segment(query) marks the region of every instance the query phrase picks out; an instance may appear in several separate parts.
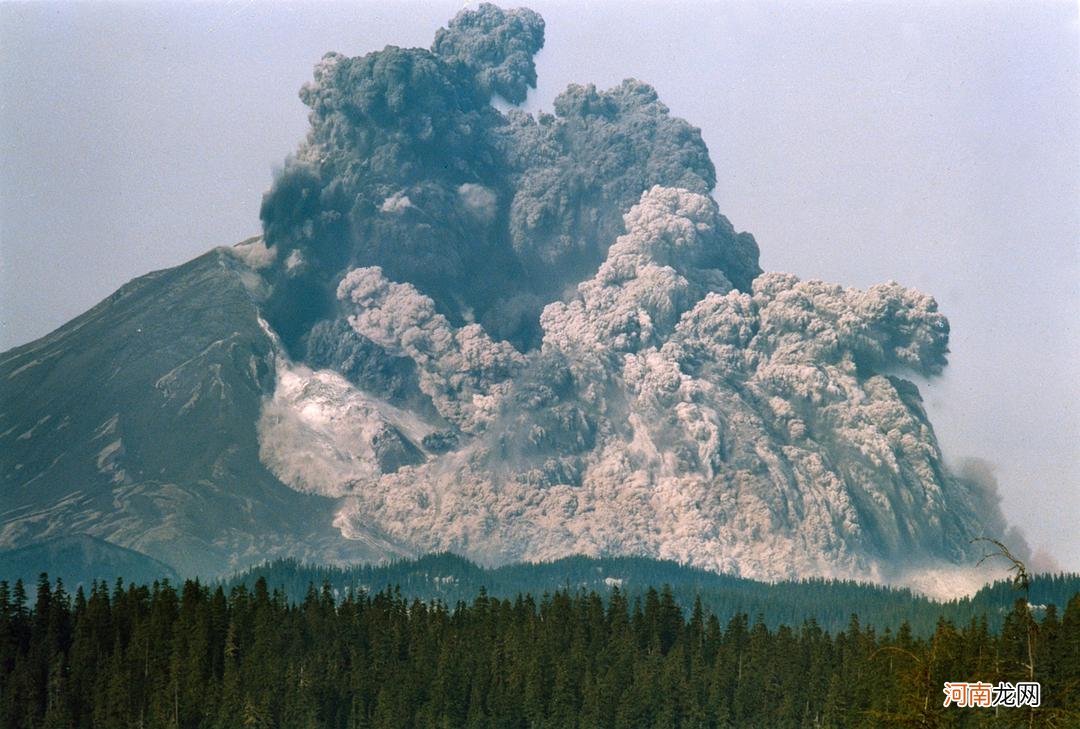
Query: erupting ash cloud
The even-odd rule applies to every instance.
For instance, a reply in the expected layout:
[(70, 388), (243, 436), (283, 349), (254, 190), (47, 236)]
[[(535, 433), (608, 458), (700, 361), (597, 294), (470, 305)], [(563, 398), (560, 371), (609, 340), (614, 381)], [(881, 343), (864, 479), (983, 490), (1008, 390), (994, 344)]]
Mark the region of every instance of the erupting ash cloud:
[(494, 94), (517, 104), (537, 81), (532, 56), (543, 46), (543, 20), (533, 12), (484, 6), (461, 13), (439, 32), (430, 50), (391, 47), (358, 58), (326, 55), (300, 96), (310, 108), (311, 131), (262, 202), (266, 246), (248, 255), (271, 288), (263, 309), (288, 351), (279, 364), (279, 385), (260, 422), (263, 460), (284, 482), (343, 499), (337, 523), (347, 536), (375, 525), (388, 539), (416, 550), (451, 549), (489, 562), (573, 554), (644, 553), (761, 578), (815, 574), (882, 578), (902, 566), (964, 562), (974, 555), (968, 539), (1004, 526), (996, 503), (980, 480), (948, 472), (915, 386), (891, 373), (905, 370), (932, 376), (946, 364), (949, 325), (932, 298), (892, 282), (859, 290), (760, 270), (755, 239), (734, 229), (709, 196), (717, 177), (698, 129), (671, 115), (650, 86), (631, 79), (608, 91), (574, 84), (555, 100), (554, 114), (499, 113), (490, 103)]
[[(311, 132), (264, 198), (262, 210), (266, 245), (278, 251), (277, 263), (268, 273), (275, 292), (264, 308), (292, 354), (302, 359), (313, 346), (310, 335), (319, 322), (339, 318), (334, 292), (346, 270), (379, 265), (390, 280), (411, 283), (434, 301), (438, 310), (456, 324), (473, 317), (497, 337), (525, 351), (539, 344), (539, 309), (594, 271), (621, 228), (621, 216), (645, 190), (659, 183), (707, 193), (715, 185), (715, 172), (698, 130), (670, 115), (651, 87), (631, 80), (607, 92), (573, 85), (555, 101), (555, 115), (501, 114), (489, 103), (493, 93), (520, 102), (537, 78), (532, 56), (543, 44), (543, 20), (533, 12), (484, 6), (460, 14), (437, 34), (432, 50), (389, 48), (353, 59), (331, 52), (322, 59), (300, 97), (310, 108)], [(744, 233), (737, 263), (730, 272), (733, 284), (745, 288), (758, 272), (756, 244)], [(305, 262), (303, 266), (286, 266), (288, 260)]]
[(373, 342), (393, 356), (406, 357), (414, 363), (419, 374), (418, 387), (432, 402), (442, 417), (464, 432), (475, 432), (491, 415), (485, 412), (523, 361), (523, 357), (506, 342), (493, 342), (479, 325), (471, 324), (459, 329), (453, 328), (443, 315), (436, 313), (433, 300), (419, 293), (411, 284), (401, 284), (387, 281), (378, 267), (353, 269), (342, 281), (338, 289), (338, 297), (355, 305), (356, 313), (347, 317), (355, 333)]
[(497, 94), (517, 105), (525, 100), (528, 88), (535, 88), (537, 79), (533, 57), (544, 45), (544, 21), (537, 13), (525, 8), (504, 11), (490, 4), (483, 4), (475, 11), (461, 13), (437, 33), (431, 51), (451, 64), (460, 63), (473, 74), (479, 88), (489, 96)]

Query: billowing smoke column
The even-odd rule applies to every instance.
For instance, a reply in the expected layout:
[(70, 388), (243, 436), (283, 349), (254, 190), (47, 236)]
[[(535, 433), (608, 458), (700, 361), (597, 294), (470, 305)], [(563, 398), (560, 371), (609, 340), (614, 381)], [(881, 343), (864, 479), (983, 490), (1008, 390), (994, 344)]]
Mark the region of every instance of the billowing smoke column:
[(526, 100), (527, 89), (536, 87), (537, 78), (533, 57), (544, 45), (544, 22), (539, 15), (528, 9), (503, 10), (485, 3), (477, 11), (461, 13), (436, 34), (432, 49), (433, 53), (450, 63), (463, 65), (473, 77), (477, 86), (489, 97), (497, 94), (516, 105)]
[(415, 551), (450, 549), (490, 562), (605, 553), (649, 553), (715, 569), (768, 578), (815, 574), (882, 578), (902, 565), (956, 563), (972, 555), (969, 538), (1003, 522), (975, 481), (949, 475), (914, 385), (896, 376), (902, 369), (932, 376), (946, 364), (948, 325), (932, 298), (890, 282), (862, 291), (760, 271), (754, 238), (734, 230), (709, 195), (717, 177), (698, 129), (670, 115), (651, 87), (631, 79), (608, 91), (573, 85), (555, 100), (555, 115), (496, 111), (493, 96), (520, 103), (537, 79), (532, 57), (543, 44), (543, 20), (533, 12), (484, 6), (460, 14), (438, 33), (431, 50), (389, 48), (357, 58), (327, 54), (300, 96), (311, 109), (311, 132), (264, 199), (265, 246), (257, 259), (271, 292), (263, 308), (292, 358), (281, 362), (278, 388), (260, 423), (263, 462), (293, 487), (343, 499), (337, 523), (347, 537), (371, 532)]
[(421, 294), (410, 284), (389, 282), (378, 267), (354, 269), (339, 285), (338, 297), (354, 304), (356, 313), (348, 316), (348, 322), (355, 332), (395, 356), (406, 357), (415, 364), (418, 372), (418, 389), (429, 397), (439, 414), (465, 433), (479, 432), (490, 417), (489, 411), (524, 358), (506, 342), (493, 342), (478, 324), (470, 324), (455, 330), (443, 315), (437, 313), (431, 299)]
[[(500, 114), (489, 104), (494, 93), (518, 103), (537, 79), (532, 56), (543, 44), (543, 20), (534, 12), (484, 6), (460, 14), (438, 33), (432, 50), (389, 48), (354, 59), (327, 53), (300, 95), (310, 110), (311, 132), (264, 199), (262, 210), (266, 245), (276, 250), (276, 263), (269, 273), (275, 292), (266, 305), (267, 317), (296, 357), (328, 344), (312, 341), (312, 330), (322, 320), (340, 319), (334, 297), (338, 281), (353, 267), (379, 266), (390, 280), (413, 283), (454, 324), (476, 319), (494, 336), (527, 351), (539, 343), (538, 317), (541, 307), (596, 269), (612, 239), (621, 232), (621, 215), (650, 187), (659, 183), (708, 193), (716, 176), (698, 129), (670, 116), (651, 87), (631, 80), (608, 92), (574, 85), (555, 101), (555, 115)], [(744, 235), (743, 255), (732, 281), (744, 288), (759, 270), (754, 240)]]

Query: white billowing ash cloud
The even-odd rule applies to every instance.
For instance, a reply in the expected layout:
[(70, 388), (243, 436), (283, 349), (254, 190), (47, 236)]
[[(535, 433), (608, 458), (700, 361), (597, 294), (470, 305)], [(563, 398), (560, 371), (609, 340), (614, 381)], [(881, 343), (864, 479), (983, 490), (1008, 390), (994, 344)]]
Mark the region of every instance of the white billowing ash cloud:
[(968, 535), (981, 529), (977, 487), (948, 475), (913, 385), (875, 371), (905, 367), (931, 373), (943, 365), (948, 327), (931, 298), (891, 283), (860, 291), (778, 274), (760, 275), (748, 294), (731, 289), (709, 245), (724, 222), (711, 198), (683, 190), (653, 187), (625, 217), (626, 232), (610, 247), (608, 258), (572, 301), (549, 304), (542, 317), (543, 348), (525, 357), (487, 337), (477, 324), (454, 328), (414, 286), (387, 281), (379, 269), (357, 269), (338, 288), (354, 332), (413, 362), (439, 414), (462, 434), (459, 447), (368, 480), (351, 491), (339, 518), (344, 525), (378, 524), (395, 540), (421, 550), (452, 549), (488, 561), (550, 558), (572, 553), (644, 553), (758, 577), (827, 574), (883, 578), (898, 561), (962, 560), (969, 552)]
[(286, 344), (276, 390), (259, 423), (263, 462), (292, 487), (342, 498), (337, 524), (346, 536), (377, 531), (417, 552), (448, 549), (490, 562), (590, 554), (649, 554), (713, 569), (769, 579), (813, 574), (888, 579), (910, 568), (967, 565), (980, 555), (970, 538), (1005, 529), (996, 500), (983, 479), (950, 474), (914, 386), (896, 373), (937, 374), (946, 363), (949, 325), (931, 297), (890, 282), (862, 291), (760, 270), (755, 239), (735, 231), (709, 195), (717, 177), (698, 130), (669, 114), (651, 87), (632, 79), (608, 91), (573, 85), (555, 101), (555, 115), (495, 111), (492, 95), (519, 102), (536, 79), (531, 56), (543, 45), (543, 22), (534, 12), (484, 6), (458, 14), (429, 50), (392, 48), (356, 58), (328, 54), (301, 96), (311, 108), (312, 132), (263, 201), (266, 246), (277, 253), (260, 271), (271, 291), (263, 308)]
[(452, 327), (446, 317), (436, 312), (434, 302), (411, 285), (387, 281), (379, 267), (353, 269), (338, 286), (338, 298), (350, 302), (356, 310), (346, 318), (354, 331), (382, 348), (391, 355), (405, 357), (413, 361), (419, 373), (419, 389), (429, 397), (441, 416), (465, 433), (478, 431), (492, 415), (492, 409), (514, 373), (525, 359), (509, 343), (492, 341), (479, 325), (471, 324), (461, 328)]
[(709, 250), (717, 244), (715, 230), (721, 223), (714, 200), (683, 190), (656, 187), (625, 215), (626, 234), (616, 239), (596, 276), (578, 285), (578, 298), (568, 303), (554, 302), (541, 315), (545, 347), (559, 349), (568, 353), (577, 349), (583, 358), (608, 350), (619, 352), (635, 351), (650, 343), (661, 342), (672, 330), (683, 312), (710, 290), (726, 293), (732, 287), (721, 268), (697, 268), (708, 263)]

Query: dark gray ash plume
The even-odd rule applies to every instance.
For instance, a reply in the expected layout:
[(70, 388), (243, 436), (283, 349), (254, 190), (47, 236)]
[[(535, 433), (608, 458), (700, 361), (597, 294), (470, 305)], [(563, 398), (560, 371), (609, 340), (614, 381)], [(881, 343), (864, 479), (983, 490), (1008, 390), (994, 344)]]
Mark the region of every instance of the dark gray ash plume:
[(915, 386), (895, 373), (937, 374), (946, 363), (949, 325), (932, 298), (894, 283), (858, 290), (761, 271), (754, 237), (736, 231), (711, 198), (717, 175), (699, 130), (670, 114), (653, 88), (632, 78), (609, 90), (573, 84), (555, 100), (554, 114), (501, 113), (490, 104), (495, 95), (519, 104), (537, 81), (533, 56), (544, 44), (544, 23), (536, 13), (485, 5), (461, 13), (438, 33), (430, 50), (390, 48), (356, 58), (327, 54), (300, 95), (310, 109), (311, 131), (263, 201), (266, 252), (258, 257), (271, 292), (263, 309), (294, 360), (281, 362), (278, 387), (260, 422), (263, 461), (293, 487), (344, 499), (336, 523), (345, 535), (360, 538), (371, 528), (419, 551), (449, 548), (486, 561), (549, 558), (571, 553), (644, 553), (759, 577), (817, 574), (886, 578), (908, 565), (958, 564), (974, 555), (969, 538), (1004, 526), (995, 500), (979, 479), (949, 474)]
[[(311, 131), (264, 199), (262, 210), (266, 244), (278, 252), (269, 276), (275, 289), (265, 309), (292, 353), (303, 356), (319, 320), (340, 318), (334, 296), (338, 281), (352, 268), (378, 265), (391, 280), (408, 282), (433, 299), (439, 311), (457, 324), (472, 319), (524, 351), (538, 344), (540, 308), (593, 271), (620, 230), (622, 215), (646, 189), (658, 184), (708, 192), (715, 185), (715, 172), (698, 130), (671, 115), (650, 86), (631, 80), (608, 92), (573, 85), (555, 101), (555, 115), (501, 114), (489, 104), (492, 93), (519, 102), (536, 79), (532, 56), (543, 44), (543, 20), (531, 11), (484, 6), (460, 13), (436, 38), (431, 50), (391, 48), (356, 58), (327, 53), (300, 95), (310, 109)], [(730, 250), (731, 280), (744, 289), (758, 272), (756, 246), (750, 236), (729, 231), (736, 245)]]
[(460, 63), (471, 71), (479, 88), (490, 96), (497, 94), (512, 103), (518, 104), (525, 100), (528, 88), (536, 88), (537, 76), (533, 57), (544, 45), (544, 21), (536, 12), (523, 8), (506, 11), (485, 2), (474, 11), (459, 13), (447, 26), (436, 33), (432, 49), (435, 54), (451, 63)]

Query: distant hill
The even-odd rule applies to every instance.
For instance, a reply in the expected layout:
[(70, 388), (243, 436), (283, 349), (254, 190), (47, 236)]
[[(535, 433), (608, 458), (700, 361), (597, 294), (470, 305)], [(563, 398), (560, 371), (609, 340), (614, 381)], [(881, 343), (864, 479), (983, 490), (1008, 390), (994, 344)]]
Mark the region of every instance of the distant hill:
[(30, 589), (42, 572), (47, 572), (52, 580), (60, 576), (69, 590), (74, 590), (78, 585), (89, 586), (93, 580), (103, 580), (111, 584), (118, 578), (123, 578), (125, 582), (150, 583), (156, 580), (167, 579), (174, 582), (179, 578), (171, 567), (149, 556), (89, 535), (81, 534), (59, 537), (12, 550), (0, 551), (0, 579), (12, 584), (20, 578)]
[[(947, 602), (935, 601), (905, 589), (848, 581), (816, 579), (770, 583), (718, 574), (669, 561), (638, 557), (593, 558), (578, 556), (542, 563), (521, 563), (488, 569), (456, 555), (444, 553), (386, 564), (345, 567), (304, 565), (294, 560), (279, 560), (245, 571), (226, 583), (230, 586), (243, 584), (252, 589), (259, 576), (265, 577), (270, 588), (282, 591), (289, 601), (302, 601), (310, 585), (318, 589), (326, 582), (341, 597), (350, 590), (372, 592), (399, 588), (404, 596), (425, 601), (438, 600), (450, 605), (472, 601), (482, 588), (493, 597), (512, 598), (521, 593), (542, 594), (564, 588), (609, 594), (615, 586), (633, 598), (642, 595), (651, 587), (671, 586), (679, 604), (688, 610), (698, 596), (705, 608), (723, 618), (739, 612), (761, 617), (772, 629), (782, 624), (797, 625), (812, 618), (828, 631), (844, 630), (853, 612), (866, 624), (896, 630), (905, 619), (917, 635), (931, 634), (941, 615), (960, 625), (985, 614), (991, 628), (996, 630), (1019, 595), (1005, 582), (992, 583), (971, 597)], [(1080, 591), (1080, 574), (1037, 576), (1031, 584), (1030, 598), (1033, 605), (1056, 604), (1061, 611), (1070, 597)]]

